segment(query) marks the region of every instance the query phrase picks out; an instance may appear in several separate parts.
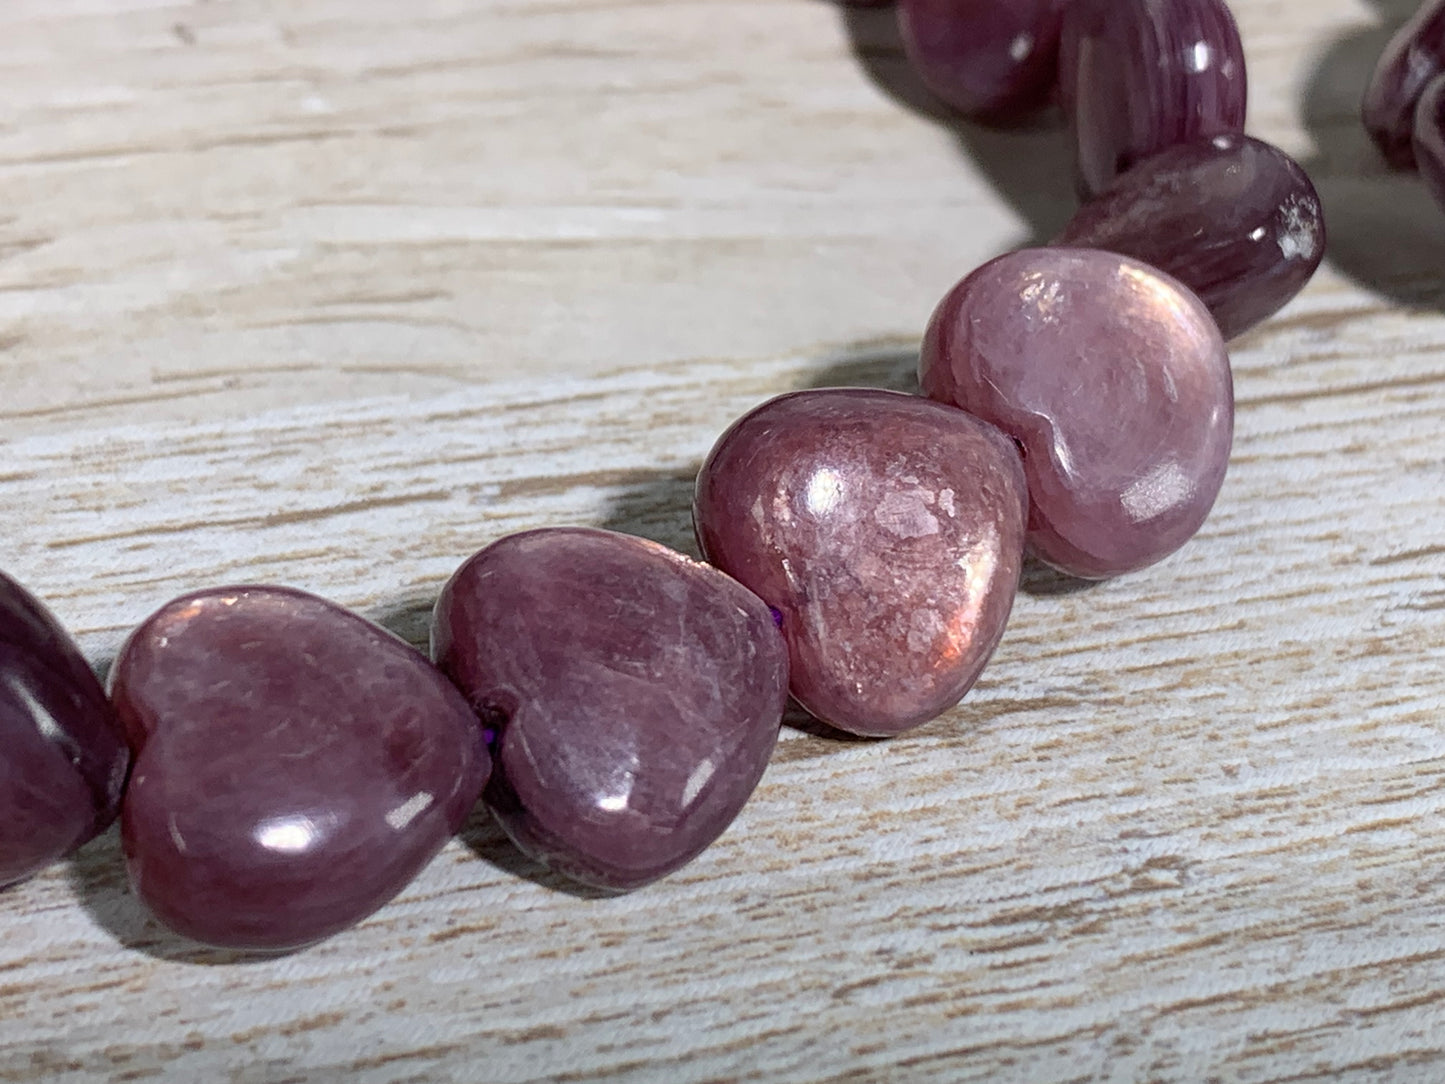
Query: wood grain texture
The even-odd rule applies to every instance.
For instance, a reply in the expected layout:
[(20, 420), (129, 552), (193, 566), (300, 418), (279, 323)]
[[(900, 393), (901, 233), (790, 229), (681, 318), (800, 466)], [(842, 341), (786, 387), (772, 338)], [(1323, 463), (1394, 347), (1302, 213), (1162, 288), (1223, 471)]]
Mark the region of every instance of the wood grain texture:
[[(1082, 590), (1033, 568), (1002, 646), (978, 689), (951, 715), (893, 743), (834, 742), (794, 719), (754, 800), (716, 847), (663, 883), (621, 899), (582, 899), (513, 853), (483, 814), (397, 901), (357, 929), (296, 956), (252, 962), (174, 941), (127, 894), (114, 833), (0, 898), (0, 1080), (357, 1081), (1421, 1081), (1445, 1080), (1445, 220), (1414, 181), (1385, 174), (1354, 118), (1362, 80), (1404, 2), (1236, 0), (1252, 81), (1251, 130), (1304, 160), (1326, 199), (1332, 256), (1305, 296), (1236, 347), (1237, 443), (1224, 493), (1200, 538), (1149, 572)], [(843, 382), (909, 388), (919, 331), (941, 292), (983, 258), (1056, 230), (1072, 208), (1067, 154), (1057, 129), (985, 133), (936, 116), (907, 76), (886, 11), (844, 12), (815, 0), (293, 0), (6, 0), (0, 27), (0, 564), (47, 599), (103, 667), (131, 625), (175, 593), (228, 581), (282, 581), (326, 594), (421, 642), (434, 593), (461, 558), (507, 531), (547, 524), (604, 524), (689, 548), (690, 475), (729, 420), (775, 391)]]

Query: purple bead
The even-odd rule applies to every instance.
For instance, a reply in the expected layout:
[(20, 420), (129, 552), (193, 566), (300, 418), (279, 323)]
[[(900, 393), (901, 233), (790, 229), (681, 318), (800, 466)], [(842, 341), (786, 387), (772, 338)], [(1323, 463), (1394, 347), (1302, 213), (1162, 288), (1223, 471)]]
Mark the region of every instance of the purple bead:
[(712, 843), (734, 819), (756, 787), (774, 746), (787, 696), (786, 652), (770, 611), (759, 599), (718, 571), (650, 541), (603, 530), (541, 529), (504, 538), (470, 558), (447, 583), (434, 614), (433, 651), (438, 663), (495, 730), (495, 771), (484, 798), (521, 850), (578, 881), (613, 891), (636, 888), (679, 868)]
[(944, 102), (968, 115), (987, 120), (1007, 120), (1046, 104), (1056, 84), (1059, 29), (1065, 0), (899, 0), (898, 11), (900, 30), (909, 59), (926, 86)]
[(298, 948), (347, 928), (390, 900), (437, 853), (473, 806), (489, 770), (477, 720), (456, 690), (423, 656), (395, 637), (341, 607), (293, 589), (249, 586), (198, 592), (168, 603), (133, 633), (112, 670), (112, 695), (137, 755), (122, 814), (123, 841), (133, 889), (164, 923), (189, 938), (223, 947), (269, 950)]
[(1243, 135), (1222, 135), (1177, 145), (1139, 163), (1078, 212), (1055, 243), (1105, 249), (1133, 257), (1165, 271), (1192, 289), (1208, 307), (1228, 340), (1265, 320), (1298, 293), (1314, 274), (1325, 252), (1325, 233), (1320, 199), (1304, 170), (1278, 148)]
[(1427, 84), (1445, 70), (1445, 0), (1428, 0), (1392, 38), (1379, 59), (1363, 96), (1361, 112), (1364, 125), (1388, 163), (1399, 169), (1414, 169), (1416, 162), (1413, 138), (1416, 108)]
[(890, 736), (925, 722), (954, 706), (974, 683), (1001, 637), (1018, 586), (1027, 500), (1017, 451), (1005, 436), (976, 418), (911, 395), (865, 389), (831, 389), (783, 394), (745, 415), (720, 438), (699, 474), (694, 511), (698, 537), (706, 557), (754, 591), (781, 614), (789, 648), (793, 695), (809, 712), (835, 727), (861, 735)]
[(0, 887), (25, 878), (94, 837), (115, 820), (130, 758), (119, 724), (99, 682), (69, 636), (42, 604), (14, 581), (0, 573)]
[(1030, 502), (1028, 542), (1042, 559), (1075, 576), (1098, 579), (1140, 568), (1167, 556), (1192, 536), (1207, 516), (1224, 478), (1232, 436), (1233, 406), (1230, 366), (1218, 328), (1203, 305), (1187, 288), (1150, 266), (1102, 250), (1053, 248), (1024, 250), (992, 260), (961, 281), (938, 305), (924, 339), (920, 374), (925, 393), (988, 420), (1015, 438), (1023, 448)]
[(1445, 210), (1445, 73), (1428, 83), (1418, 102), (1414, 131), (1414, 153), (1420, 172), (1437, 203)]
[(1246, 107), (1246, 73), (1242, 46), (1234, 19), (1223, 0), (1071, 0), (1065, 11), (1061, 36), (1060, 92), (1074, 132), (1080, 191), (1087, 198), (1105, 189), (1116, 176), (1138, 161), (1180, 142), (1243, 131)]

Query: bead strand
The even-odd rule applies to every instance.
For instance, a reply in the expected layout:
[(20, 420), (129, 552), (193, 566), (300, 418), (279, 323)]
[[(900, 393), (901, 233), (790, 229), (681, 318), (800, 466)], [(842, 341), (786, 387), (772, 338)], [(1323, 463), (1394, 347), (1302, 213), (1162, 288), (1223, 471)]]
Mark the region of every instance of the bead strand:
[(969, 691), (1003, 634), (1028, 550), (1071, 575), (1100, 578), (1139, 569), (1176, 551), (1203, 523), (1223, 480), (1232, 435), (1232, 383), (1225, 343), (1283, 306), (1309, 279), (1324, 251), (1320, 202), (1303, 171), (1281, 151), (1243, 135), (1245, 70), (1237, 28), (1220, 0), (900, 0), (900, 29), (922, 79), (949, 104), (987, 122), (1011, 121), (1057, 98), (1068, 116), (1086, 203), (1053, 246), (1005, 254), (968, 275), (939, 303), (922, 342), (919, 396), (860, 388), (784, 394), (747, 413), (721, 436), (698, 475), (693, 519), (706, 565), (645, 540), (587, 528), (549, 528), (503, 538), (469, 559), (448, 581), (434, 609), (431, 660), (341, 607), (294, 589), (254, 586), (201, 590), (170, 602), (133, 632), (111, 669), (109, 700), (58, 623), (18, 583), (0, 576), (0, 800), (8, 814), (0, 841), (0, 884), (21, 879), (103, 831), (118, 816), (133, 889), (165, 925), (201, 942), (253, 950), (290, 950), (330, 936), (384, 905), (437, 853), (481, 796), (520, 849), (576, 880), (612, 892), (640, 887), (686, 864), (724, 831), (753, 792), (771, 754), (789, 694), (825, 724), (860, 736), (891, 737), (939, 716)]

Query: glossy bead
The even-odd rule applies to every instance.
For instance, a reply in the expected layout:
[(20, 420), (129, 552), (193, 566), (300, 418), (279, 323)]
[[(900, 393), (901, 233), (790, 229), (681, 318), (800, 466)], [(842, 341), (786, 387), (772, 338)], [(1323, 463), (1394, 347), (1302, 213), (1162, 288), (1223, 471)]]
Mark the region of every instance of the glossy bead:
[(1059, 29), (1065, 0), (899, 0), (897, 9), (901, 34), (909, 60), (927, 87), (947, 104), (967, 115), (987, 120), (1006, 120), (1046, 104), (1056, 84)]
[(1445, 210), (1445, 73), (1428, 83), (1419, 101), (1416, 113), (1414, 133), (1414, 154), (1421, 174), (1438, 205)]
[(793, 695), (809, 712), (835, 727), (861, 735), (889, 736), (926, 722), (955, 705), (973, 684), (999, 641), (1011, 608), (1021, 568), (1026, 497), (1017, 451), (1005, 436), (977, 419), (912, 395), (866, 389), (831, 389), (783, 394), (742, 417), (719, 439), (698, 476), (694, 513), (698, 538), (706, 557), (754, 591), (779, 613), (789, 648)]
[(1138, 161), (1175, 144), (1200, 138), (1243, 131), (1246, 108), (1246, 73), (1242, 45), (1234, 19), (1223, 0), (1074, 0), (1066, 7), (1061, 35), (1060, 92), (1074, 132), (1080, 192), (1087, 198), (1105, 189), (1115, 177)]
[(70, 637), (43, 605), (16, 582), (0, 574), (0, 887), (20, 880), (65, 855), (104, 830), (117, 816), (130, 756), (118, 723), (99, 683)]
[(1416, 163), (1413, 135), (1417, 105), (1428, 83), (1445, 71), (1445, 0), (1427, 0), (1389, 42), (1379, 59), (1366, 88), (1361, 105), (1361, 115), (1365, 127), (1388, 163), (1400, 169), (1414, 168)]
[(492, 728), (495, 770), (484, 799), (521, 850), (574, 879), (608, 890), (634, 889), (681, 867), (713, 842), (735, 818), (758, 783), (776, 741), (787, 693), (786, 653), (771, 613), (761, 601), (718, 571), (650, 541), (602, 530), (561, 528), (532, 531), (501, 539), (469, 559), (448, 582), (435, 608), (433, 656)]
[(926, 393), (998, 425), (1022, 446), (1030, 499), (1029, 544), (1042, 559), (1077, 577), (1103, 578), (1143, 567), (1177, 550), (1203, 523), (1223, 480), (1231, 443), (1233, 411), (1230, 365), (1218, 328), (1200, 301), (1177, 281), (1138, 261), (1099, 250), (1051, 248), (1019, 251), (993, 260), (964, 279), (940, 302), (926, 331), (919, 374)]
[(314, 596), (279, 587), (236, 587), (189, 594), (163, 607), (132, 634), (112, 670), (112, 695), (137, 755), (122, 814), (123, 841), (133, 889), (163, 922), (186, 937), (223, 947), (272, 950), (300, 947), (349, 927), (389, 900), (437, 853), (473, 806), (489, 769), (480, 726), (464, 700), (426, 658), (398, 639), (348, 611)]
[(1244, 135), (1224, 135), (1176, 145), (1135, 165), (1075, 215), (1056, 243), (1101, 248), (1134, 257), (1171, 274), (1193, 290), (1207, 306), (1228, 340), (1265, 320), (1298, 293), (1311, 278), (1325, 253), (1325, 230), (1319, 197), (1304, 170), (1281, 150)]

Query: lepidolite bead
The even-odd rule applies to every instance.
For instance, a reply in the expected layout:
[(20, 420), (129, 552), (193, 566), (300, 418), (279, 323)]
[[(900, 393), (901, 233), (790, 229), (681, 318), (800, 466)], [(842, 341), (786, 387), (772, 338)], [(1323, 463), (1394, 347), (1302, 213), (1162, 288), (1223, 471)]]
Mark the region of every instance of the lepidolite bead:
[(1297, 294), (1312, 277), (1325, 252), (1325, 232), (1320, 199), (1304, 170), (1281, 150), (1244, 135), (1221, 135), (1174, 146), (1137, 164), (1077, 212), (1056, 243), (1101, 248), (1137, 258), (1171, 274), (1193, 290), (1208, 307), (1228, 340), (1265, 320)]
[(940, 302), (926, 331), (919, 374), (926, 394), (988, 420), (1015, 438), (1023, 449), (1030, 501), (1028, 542), (1042, 559), (1073, 575), (1097, 579), (1141, 568), (1175, 551), (1202, 525), (1223, 481), (1232, 438), (1233, 406), (1230, 366), (1220, 332), (1203, 304), (1175, 279), (1133, 259), (1098, 250), (1053, 248), (1018, 251), (989, 262), (964, 279)]
[(765, 403), (740, 419), (719, 439), (698, 476), (694, 513), (698, 537), (706, 557), (754, 591), (779, 612), (790, 653), (793, 696), (811, 713), (835, 727), (861, 735), (889, 736), (926, 722), (957, 703), (973, 684), (1000, 639), (1011, 608), (1021, 568), (1026, 499), (1023, 474), (1015, 447), (1001, 432), (966, 414), (911, 395), (865, 389), (831, 389), (788, 394)]
[(1414, 124), (1414, 155), (1421, 174), (1438, 205), (1445, 210), (1445, 73), (1428, 83), (1418, 102)]
[(1246, 75), (1243, 49), (1234, 19), (1223, 0), (1071, 0), (1064, 13), (1060, 50), (1060, 96), (1069, 115), (1076, 145), (1079, 186), (1086, 198), (1101, 192), (1116, 176), (1144, 158), (1181, 142), (1242, 131), (1246, 113)]
[(1366, 88), (1361, 105), (1362, 122), (1384, 157), (1393, 167), (1404, 169), (1413, 168), (1416, 163), (1413, 135), (1417, 105), (1428, 83), (1445, 71), (1445, 0), (1427, 0), (1389, 42), (1379, 59)]
[(495, 771), (484, 798), (515, 843), (531, 856), (584, 883), (611, 890), (635, 889), (682, 866), (714, 841), (734, 819), (758, 783), (776, 741), (788, 689), (786, 652), (771, 613), (759, 599), (718, 571), (650, 541), (602, 530), (558, 527), (504, 537), (467, 561), (448, 582), (435, 608), (433, 655), (492, 729)]
[(239, 587), (193, 593), (163, 607), (132, 634), (112, 670), (112, 695), (137, 755), (122, 814), (123, 841), (132, 885), (141, 898), (171, 929), (196, 940), (225, 947), (276, 951), (312, 943), (354, 924), (390, 899), (438, 852), (474, 804), (489, 770), (478, 722), (459, 693), (420, 653), (374, 625), (327, 601), (284, 587)]
[(942, 100), (965, 114), (987, 120), (1006, 120), (1046, 104), (1056, 84), (1059, 29), (1065, 0), (899, 0), (897, 9), (901, 34), (909, 59), (925, 84)]
[(0, 887), (20, 880), (91, 839), (115, 820), (130, 757), (119, 726), (99, 682), (68, 635), (42, 604), (16, 582), (0, 574)]

